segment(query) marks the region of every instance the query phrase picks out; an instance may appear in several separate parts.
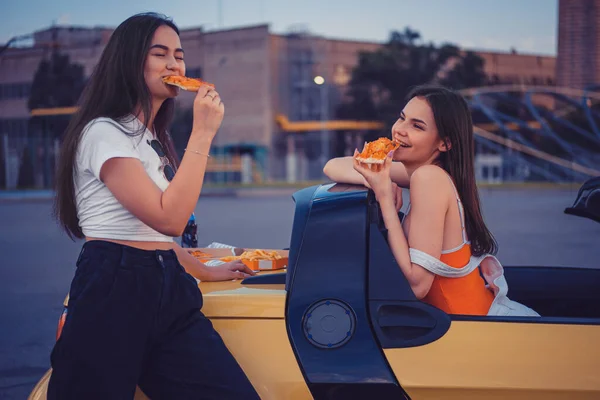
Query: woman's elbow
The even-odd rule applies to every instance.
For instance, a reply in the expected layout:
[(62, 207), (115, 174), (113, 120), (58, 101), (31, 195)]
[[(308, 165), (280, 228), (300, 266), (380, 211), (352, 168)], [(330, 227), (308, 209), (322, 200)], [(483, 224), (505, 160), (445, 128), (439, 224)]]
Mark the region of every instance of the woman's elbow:
[(417, 299), (420, 300), (424, 299), (427, 295), (432, 285), (428, 285), (421, 283), (416, 285), (411, 286), (411, 288)]
[(333, 179), (331, 178), (332, 168), (332, 162), (335, 160), (333, 159), (331, 160), (329, 160), (325, 165), (323, 169), (323, 173), (330, 179)]
[(173, 228), (168, 230), (164, 232), (163, 233), (168, 236), (175, 237), (179, 237), (183, 235), (185, 229), (185, 225), (183, 228)]
[(162, 221), (164, 222), (152, 228), (160, 233), (169, 236), (173, 237), (177, 237), (182, 236), (186, 226), (187, 222), (182, 223), (178, 221)]
[(161, 229), (156, 229), (158, 232), (164, 235), (171, 237), (179, 237), (183, 235), (184, 229), (170, 228), (163, 228)]
[[(345, 162), (345, 157), (338, 157), (329, 160), (325, 165), (323, 169), (323, 173), (331, 180), (337, 182), (343, 181), (346, 174), (344, 171), (348, 168)], [(352, 168), (351, 165), (350, 163), (350, 168)]]

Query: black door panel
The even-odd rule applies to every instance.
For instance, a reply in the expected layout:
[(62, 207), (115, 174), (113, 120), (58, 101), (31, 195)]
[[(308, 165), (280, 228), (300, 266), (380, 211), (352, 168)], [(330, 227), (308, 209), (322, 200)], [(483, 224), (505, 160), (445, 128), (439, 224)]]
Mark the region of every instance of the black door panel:
[(290, 248), (290, 267), (288, 271), (288, 292), (286, 308), (286, 324), (291, 344), (301, 369), (313, 396), (317, 399), (339, 399), (358, 398), (399, 399), (408, 398), (395, 378), (372, 329), (366, 296), (367, 290), (367, 235), (368, 231), (367, 192), (364, 188), (350, 187), (347, 191), (331, 192), (329, 186), (322, 186), (310, 196), (296, 197), (297, 214), (307, 219), (292, 235), (293, 239)]

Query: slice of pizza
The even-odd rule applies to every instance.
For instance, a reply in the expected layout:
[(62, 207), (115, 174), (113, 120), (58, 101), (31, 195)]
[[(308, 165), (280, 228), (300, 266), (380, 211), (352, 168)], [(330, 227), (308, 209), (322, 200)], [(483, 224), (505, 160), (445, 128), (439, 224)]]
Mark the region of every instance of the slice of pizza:
[(399, 143), (393, 141), (386, 137), (382, 137), (374, 141), (366, 143), (364, 148), (362, 152), (356, 155), (355, 157), (359, 162), (369, 164), (383, 164), (388, 153), (395, 150), (399, 148)]
[(167, 76), (162, 78), (163, 82), (167, 84), (176, 86), (181, 88), (187, 91), (197, 92), (202, 85), (206, 85), (210, 86), (214, 88), (214, 84), (209, 83), (197, 78), (191, 78), (183, 76), (176, 76)]

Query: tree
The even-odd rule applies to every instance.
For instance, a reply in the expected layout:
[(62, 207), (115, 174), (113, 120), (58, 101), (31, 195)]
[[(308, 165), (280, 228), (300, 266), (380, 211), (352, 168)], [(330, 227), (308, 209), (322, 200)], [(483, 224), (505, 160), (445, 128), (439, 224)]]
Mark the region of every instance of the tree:
[[(39, 65), (35, 73), (28, 103), (29, 110), (40, 108), (71, 107), (76, 105), (85, 84), (84, 66), (75, 63), (71, 63), (68, 55), (53, 52), (49, 60), (42, 60)], [(30, 128), (38, 128), (52, 132), (52, 137), (60, 137), (66, 128), (69, 118), (51, 117), (34, 117), (30, 122)]]
[[(380, 120), (389, 128), (397, 118), (405, 102), (405, 97), (412, 87), (420, 84), (436, 82), (455, 89), (478, 86), (485, 84), (485, 75), (483, 71), (484, 60), (472, 52), (462, 53), (458, 47), (448, 44), (437, 47), (431, 43), (424, 44), (419, 33), (408, 28), (401, 32), (392, 32), (388, 43), (374, 52), (364, 52), (359, 55), (358, 65), (354, 68), (348, 90), (346, 94), (347, 101), (341, 104), (336, 111), (336, 116), (343, 119), (366, 120)], [(369, 132), (365, 139), (371, 140), (380, 135), (380, 132)]]
[[(45, 59), (40, 62), (34, 76), (28, 101), (29, 110), (41, 108), (72, 107), (76, 105), (85, 84), (84, 68), (81, 64), (71, 63), (68, 55), (62, 54), (54, 50), (49, 59)], [(39, 116), (30, 118), (28, 126), (28, 134), (31, 139), (38, 132), (50, 142), (55, 138), (60, 138), (68, 126), (70, 116)], [(39, 169), (34, 171), (34, 158), (39, 158), (38, 148), (31, 152), (26, 146), (21, 164), (19, 175), (19, 187), (31, 187), (34, 183), (33, 177), (40, 173)], [(45, 183), (54, 175), (49, 171), (42, 171)], [(50, 152), (51, 148), (44, 148), (42, 152)], [(29, 146), (36, 141), (30, 141)]]
[(84, 70), (83, 66), (79, 64), (71, 63), (68, 55), (55, 52), (51, 55), (50, 60), (42, 60), (39, 65), (33, 80), (31, 92), (28, 103), (28, 107), (30, 110), (38, 108), (68, 107), (74, 106), (77, 102), (83, 89), (85, 82)]
[(469, 51), (464, 54), (458, 61), (454, 68), (450, 70), (445, 78), (440, 81), (440, 83), (446, 86), (451, 87), (456, 90), (481, 86), (486, 83), (487, 78), (484, 72), (484, 60), (474, 53)]

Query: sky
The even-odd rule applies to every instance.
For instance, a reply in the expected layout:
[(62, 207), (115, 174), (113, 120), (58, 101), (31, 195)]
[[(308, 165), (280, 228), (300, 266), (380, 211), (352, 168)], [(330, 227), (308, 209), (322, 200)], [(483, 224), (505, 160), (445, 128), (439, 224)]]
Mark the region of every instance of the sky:
[(126, 18), (138, 12), (155, 11), (171, 17), (180, 28), (203, 26), (207, 31), (267, 23), (271, 25), (271, 32), (279, 34), (301, 27), (314, 34), (332, 38), (385, 42), (392, 30), (403, 30), (407, 26), (419, 32), (425, 42), (452, 43), (466, 49), (508, 51), (513, 48), (522, 53), (556, 55), (557, 40), (558, 0), (316, 0), (147, 0), (143, 1), (107, 0), (89, 2), (84, 0), (0, 0), (0, 43), (4, 43), (12, 37), (33, 32), (51, 26), (53, 22), (62, 25), (115, 27)]

